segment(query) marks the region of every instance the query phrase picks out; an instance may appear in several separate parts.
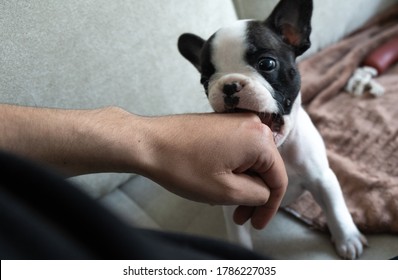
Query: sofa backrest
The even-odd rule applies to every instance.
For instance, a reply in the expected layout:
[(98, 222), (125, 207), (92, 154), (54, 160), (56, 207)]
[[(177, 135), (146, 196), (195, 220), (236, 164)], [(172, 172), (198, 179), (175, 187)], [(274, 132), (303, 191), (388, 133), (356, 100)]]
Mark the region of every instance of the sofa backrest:
[[(311, 48), (307, 51), (303, 57), (308, 56), (338, 41), (361, 26), (374, 15), (387, 8), (394, 3), (398, 2), (397, 0), (351, 0), (347, 1), (343, 0), (314, 0), (314, 8), (312, 21)], [(270, 14), (273, 8), (279, 0), (233, 0), (238, 14), (239, 18), (244, 19), (254, 19), (263, 20)]]
[(233, 6), (229, 0), (217, 1), (208, 0), (200, 1), (191, 0), (185, 1), (172, 0), (168, 1), (90, 0), (73, 0), (69, 1), (56, 0), (52, 1), (4, 1), (1, 5), (0, 30), (0, 102), (5, 102), (39, 106), (70, 108), (88, 108), (111, 105), (117, 105), (141, 114), (164, 114), (208, 109), (204, 94), (198, 91), (199, 76), (178, 53), (176, 45), (177, 39), (181, 33), (189, 31), (208, 36), (222, 25), (236, 19)]
[[(199, 75), (194, 67), (179, 54), (177, 48), (177, 40), (179, 35), (185, 32), (192, 32), (207, 38), (221, 26), (236, 20), (234, 6), (230, 0), (187, 0), (183, 1), (175, 0), (160, 1), (156, 0), (137, 1), (125, 0), (53, 0), (51, 1), (3, 1), (0, 5), (0, 102), (43, 107), (72, 108), (94, 108), (113, 105), (119, 106), (137, 114), (154, 115), (210, 111), (208, 102), (199, 82)], [(102, 188), (112, 188), (127, 177), (104, 175), (78, 178), (93, 186), (94, 196), (99, 196)]]

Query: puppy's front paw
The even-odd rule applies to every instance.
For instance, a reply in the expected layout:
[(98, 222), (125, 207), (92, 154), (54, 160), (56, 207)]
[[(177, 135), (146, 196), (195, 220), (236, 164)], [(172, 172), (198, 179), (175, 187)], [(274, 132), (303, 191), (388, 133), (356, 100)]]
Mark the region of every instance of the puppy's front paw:
[(333, 240), (336, 250), (339, 255), (340, 256), (345, 259), (356, 259), (362, 254), (363, 250), (364, 247), (368, 246), (367, 238), (358, 231), (350, 235), (348, 235), (343, 238), (337, 238)]

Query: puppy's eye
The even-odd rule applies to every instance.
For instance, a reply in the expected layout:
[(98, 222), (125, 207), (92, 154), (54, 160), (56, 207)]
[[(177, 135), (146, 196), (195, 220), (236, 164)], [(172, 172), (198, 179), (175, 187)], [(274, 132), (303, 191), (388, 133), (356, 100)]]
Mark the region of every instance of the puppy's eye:
[(268, 57), (267, 57), (259, 60), (258, 65), (259, 70), (266, 72), (270, 72), (274, 70), (276, 68), (277, 64), (276, 60), (272, 58)]

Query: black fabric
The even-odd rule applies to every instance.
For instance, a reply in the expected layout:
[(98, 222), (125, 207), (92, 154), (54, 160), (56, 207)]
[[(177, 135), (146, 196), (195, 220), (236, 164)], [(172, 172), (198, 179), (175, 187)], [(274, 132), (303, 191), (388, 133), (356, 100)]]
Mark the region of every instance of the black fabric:
[(7, 259), (261, 259), (265, 257), (245, 249), (225, 242), (181, 234), (176, 234), (133, 228), (123, 223), (95, 201), (87, 196), (61, 177), (53, 172), (28, 161), (0, 151), (0, 259)]

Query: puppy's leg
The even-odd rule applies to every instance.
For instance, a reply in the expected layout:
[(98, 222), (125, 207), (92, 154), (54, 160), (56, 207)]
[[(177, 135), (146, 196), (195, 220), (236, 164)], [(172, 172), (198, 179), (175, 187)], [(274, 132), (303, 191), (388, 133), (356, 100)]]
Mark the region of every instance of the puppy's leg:
[(349, 259), (353, 259), (357, 258), (362, 254), (363, 246), (367, 244), (366, 238), (361, 234), (355, 225), (345, 203), (343, 195), (339, 184), (335, 175), (331, 169), (327, 168), (319, 179), (313, 182), (309, 188), (310, 191), (319, 205), (323, 210), (326, 216), (328, 226), (332, 236), (332, 240), (339, 255), (344, 258)]
[(226, 226), (228, 237), (231, 242), (239, 244), (249, 249), (253, 249), (252, 238), (250, 232), (250, 227), (247, 223), (241, 226), (234, 223), (233, 218), (233, 214), (236, 207), (237, 206), (223, 206), (224, 218), (225, 218)]
[(355, 225), (345, 203), (341, 188), (334, 172), (330, 169), (327, 157), (324, 143), (319, 133), (304, 110), (299, 110), (297, 126), (289, 139), (295, 139), (287, 145), (283, 152), (284, 159), (291, 164), (291, 169), (295, 170), (302, 178), (301, 184), (305, 189), (309, 190), (326, 215), (328, 226), (338, 254), (343, 258), (352, 259), (359, 257), (363, 250), (363, 245), (367, 244), (366, 238), (361, 234)]

